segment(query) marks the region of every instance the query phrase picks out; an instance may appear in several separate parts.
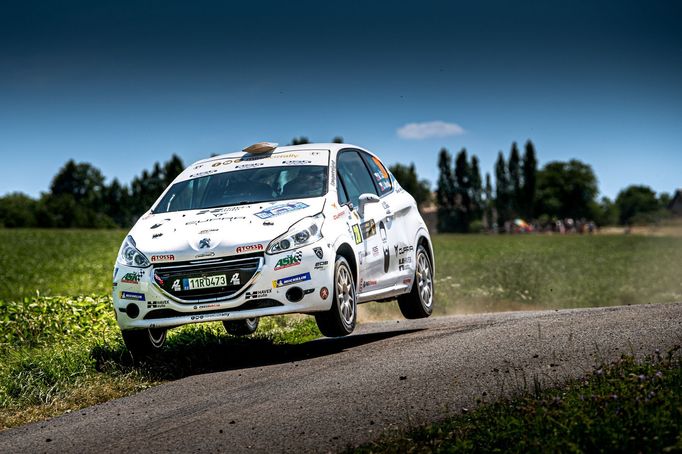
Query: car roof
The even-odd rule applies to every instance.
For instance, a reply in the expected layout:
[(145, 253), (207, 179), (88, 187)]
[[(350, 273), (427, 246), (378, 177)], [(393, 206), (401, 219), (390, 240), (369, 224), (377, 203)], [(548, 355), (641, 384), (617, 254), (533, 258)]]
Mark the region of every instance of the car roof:
[[(355, 145), (344, 143), (310, 143), (306, 144), (281, 146), (276, 147), (273, 153), (297, 152), (308, 152), (325, 150), (331, 152), (332, 157), (334, 157), (338, 151), (349, 148), (358, 149), (374, 155), (374, 154), (363, 148)], [(195, 162), (187, 167), (191, 167), (212, 162), (218, 160), (239, 158), (251, 154), (241, 151), (231, 152), (215, 156), (201, 160)]]

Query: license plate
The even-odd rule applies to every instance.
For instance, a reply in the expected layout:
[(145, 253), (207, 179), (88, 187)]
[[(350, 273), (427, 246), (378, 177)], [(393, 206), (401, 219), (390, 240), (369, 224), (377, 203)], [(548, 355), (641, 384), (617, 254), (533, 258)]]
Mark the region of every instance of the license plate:
[(183, 290), (190, 290), (210, 288), (218, 287), (227, 286), (227, 276), (223, 274), (224, 275), (218, 275), (208, 276), (193, 278), (183, 278), (182, 283)]

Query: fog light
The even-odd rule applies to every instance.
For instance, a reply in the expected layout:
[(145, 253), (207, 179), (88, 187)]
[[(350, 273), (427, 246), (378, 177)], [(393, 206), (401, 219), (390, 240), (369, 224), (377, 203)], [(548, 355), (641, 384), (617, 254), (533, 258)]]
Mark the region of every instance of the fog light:
[(301, 288), (297, 287), (293, 287), (287, 291), (285, 295), (288, 301), (293, 302), (293, 303), (301, 301), (304, 295), (303, 291)]
[(131, 318), (135, 318), (139, 315), (140, 311), (138, 306), (134, 303), (131, 303), (127, 305), (126, 310), (126, 314)]

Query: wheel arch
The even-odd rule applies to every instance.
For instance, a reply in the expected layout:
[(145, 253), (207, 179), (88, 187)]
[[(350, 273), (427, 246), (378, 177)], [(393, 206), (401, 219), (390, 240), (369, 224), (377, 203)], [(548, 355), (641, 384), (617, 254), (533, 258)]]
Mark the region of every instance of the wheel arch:
[(431, 262), (431, 266), (433, 271), (433, 278), (435, 279), (436, 266), (435, 261), (434, 255), (433, 248), (430, 236), (425, 229), (420, 229), (417, 233), (415, 242), (416, 246), (420, 245), (424, 247), (428, 254)]
[(343, 241), (336, 249), (336, 254), (341, 256), (345, 258), (351, 268), (351, 269), (355, 282), (356, 289), (359, 281), (358, 271), (359, 272), (357, 264), (355, 257), (355, 253), (353, 248), (347, 243)]

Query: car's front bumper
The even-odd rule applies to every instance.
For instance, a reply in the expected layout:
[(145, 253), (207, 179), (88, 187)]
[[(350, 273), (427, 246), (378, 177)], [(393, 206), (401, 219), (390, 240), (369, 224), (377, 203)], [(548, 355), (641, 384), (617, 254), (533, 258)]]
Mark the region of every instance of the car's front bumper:
[[(180, 326), (186, 324), (239, 319), (294, 313), (308, 313), (328, 310), (332, 303), (334, 255), (329, 247), (321, 241), (297, 250), (301, 252), (301, 262), (283, 269), (274, 270), (275, 266), (281, 258), (294, 253), (293, 251), (272, 255), (264, 254), (262, 265), (250, 281), (228, 299), (214, 298), (203, 298), (200, 302), (174, 296), (159, 286), (154, 279), (155, 266), (142, 269), (117, 265), (114, 273), (113, 290), (113, 302), (118, 325), (123, 330)], [(287, 292), (297, 287), (304, 293), (301, 300), (292, 303), (287, 297)], [(303, 276), (289, 284), (285, 279), (296, 276)], [(314, 250), (322, 248), (322, 259)]]

